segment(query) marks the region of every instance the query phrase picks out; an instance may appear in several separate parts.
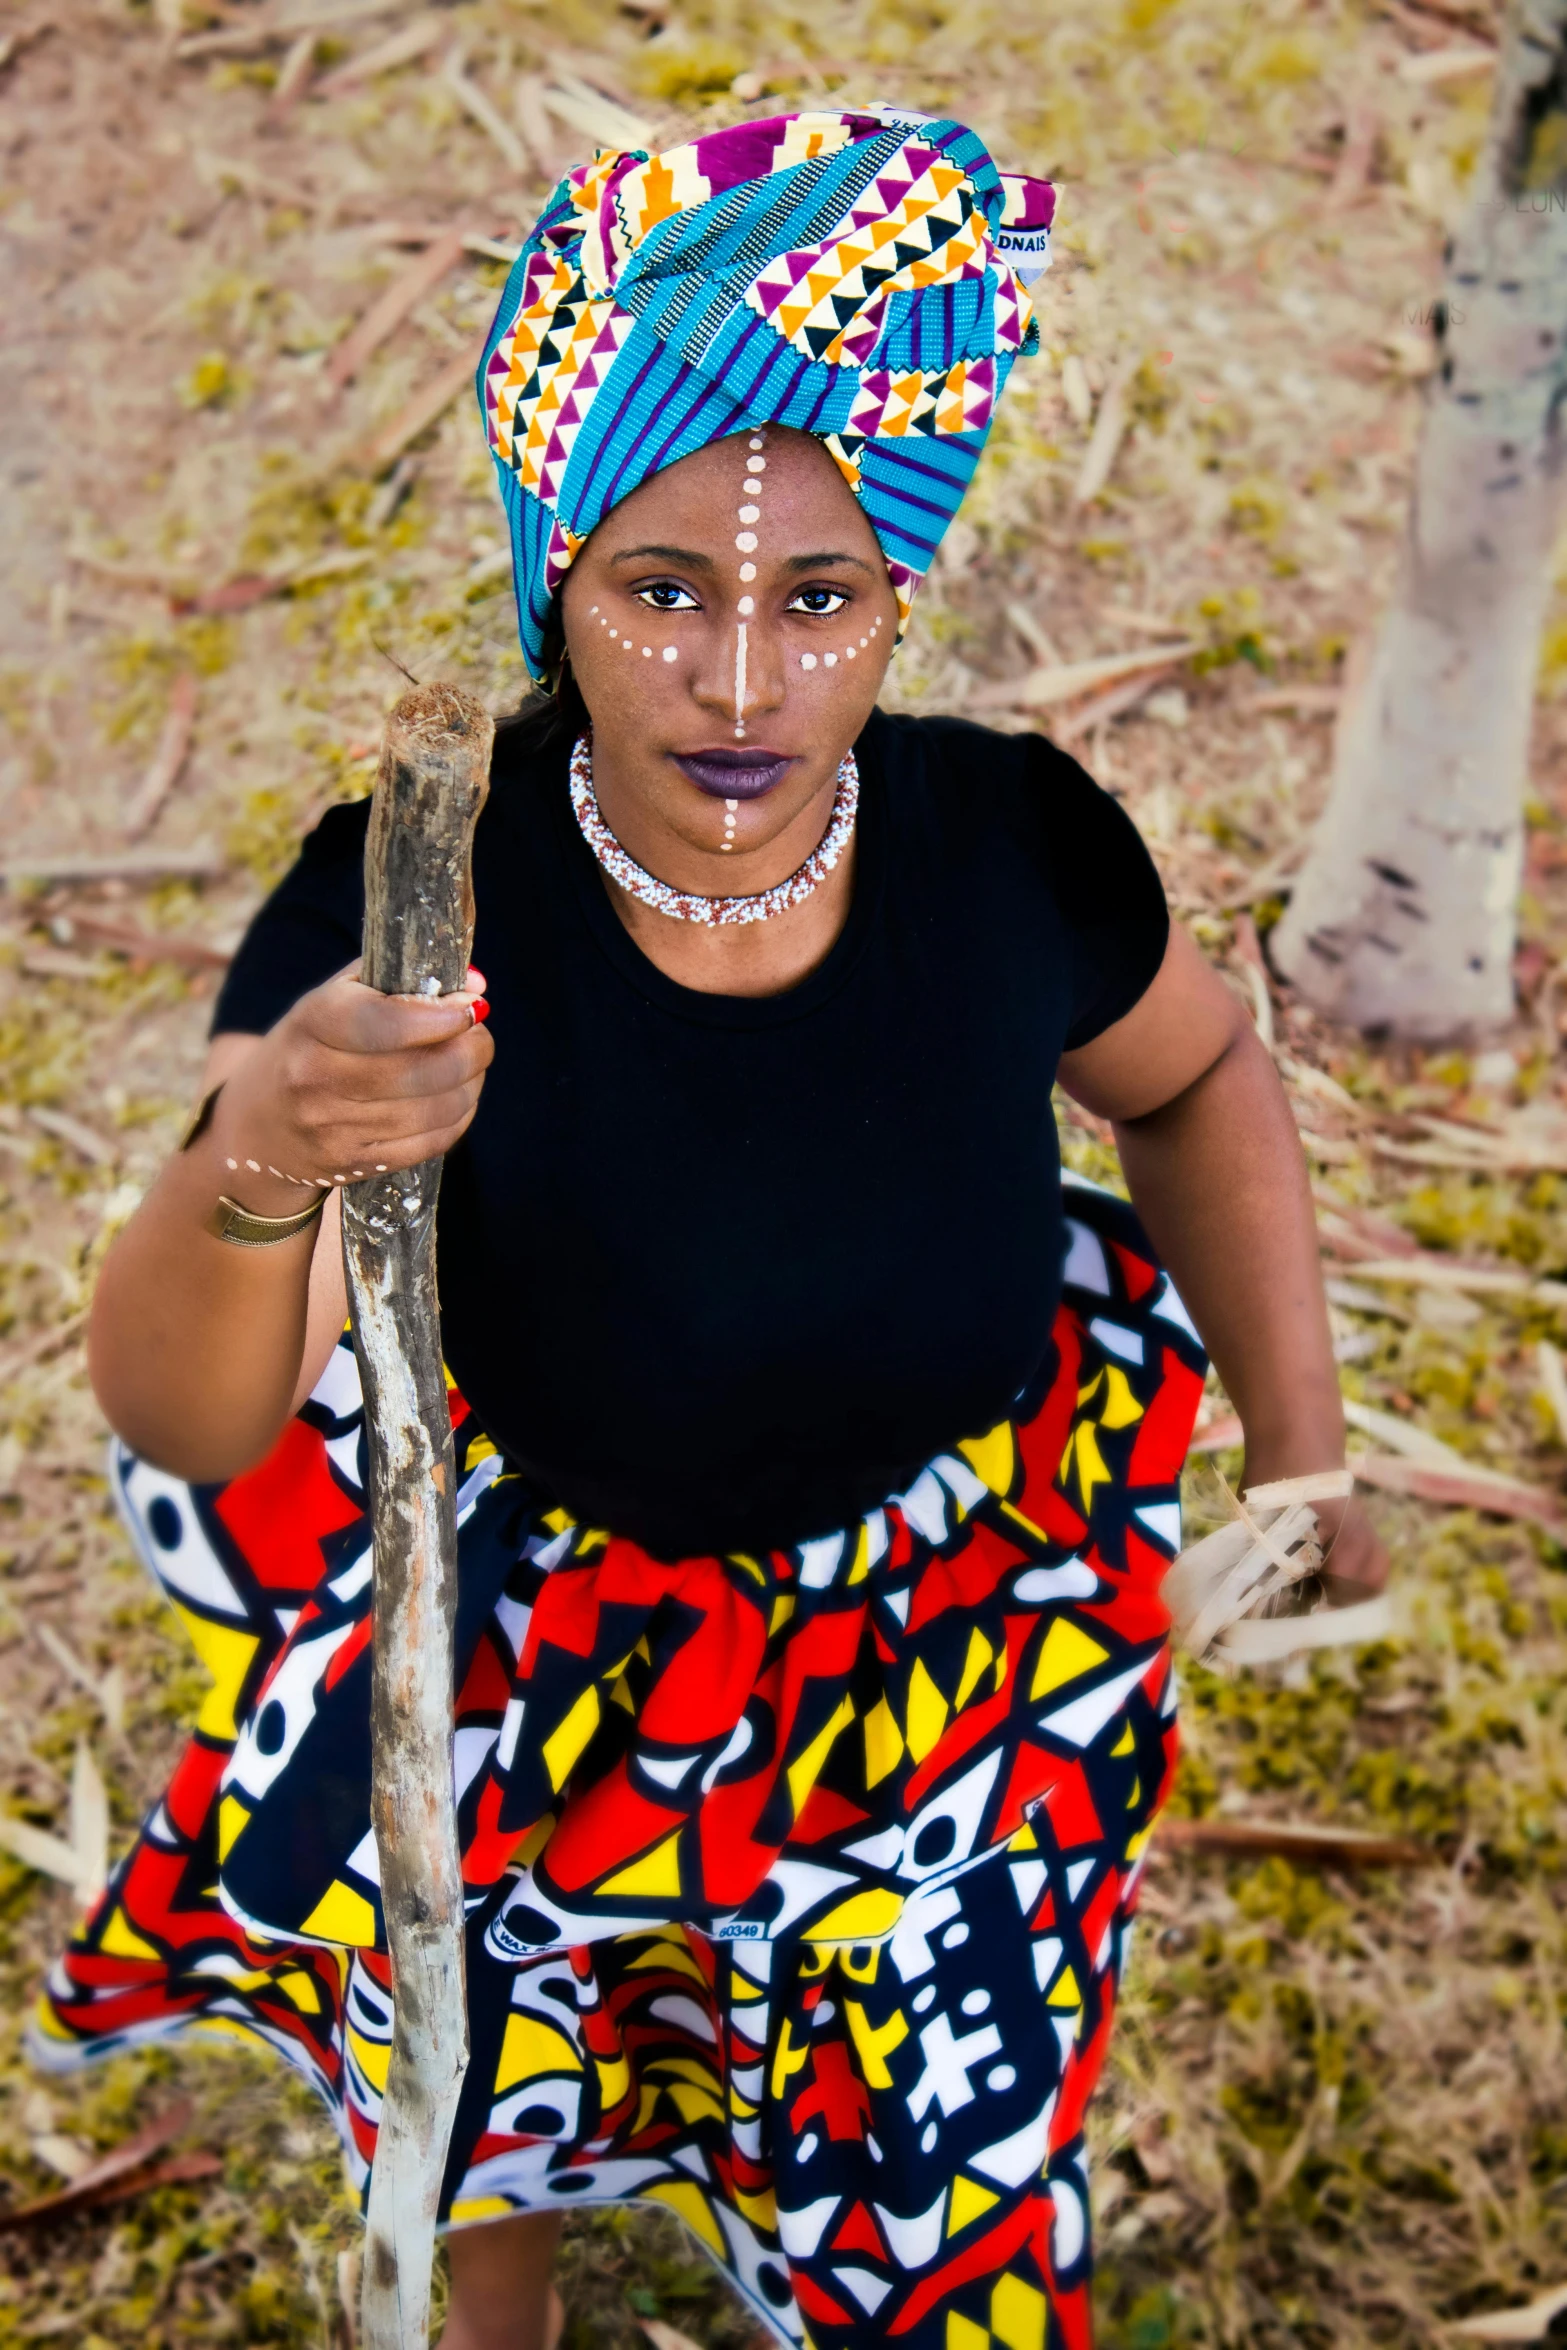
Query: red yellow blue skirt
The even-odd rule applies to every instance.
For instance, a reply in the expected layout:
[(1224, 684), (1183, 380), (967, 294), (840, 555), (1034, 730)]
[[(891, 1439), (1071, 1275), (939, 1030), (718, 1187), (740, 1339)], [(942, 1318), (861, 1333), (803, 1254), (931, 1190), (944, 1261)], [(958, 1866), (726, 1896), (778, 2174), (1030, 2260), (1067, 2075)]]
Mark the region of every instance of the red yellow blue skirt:
[[(1048, 1367), (1005, 1422), (957, 1443), (857, 1524), (781, 1552), (659, 1562), (616, 1534), (577, 1523), (515, 1476), (455, 1393), (460, 1560), (455, 1766), (467, 1896), (471, 2056), (444, 2189), (451, 2227), (547, 2208), (641, 2198), (676, 2212), (780, 2341), (837, 2350), (891, 2339), (913, 2350), (1085, 2350), (1090, 2249), (1083, 2111), (1103, 2061), (1143, 1856), (1174, 1765), (1174, 1698), (1161, 1579), (1179, 1544), (1178, 1481), (1205, 1370), (1196, 1334), (1128, 1208), (1099, 1190), (1071, 1186), (1064, 1291)], [(191, 1488), (119, 1449), (115, 1481), (139, 1545), (213, 1679), (169, 1789), (50, 1977), (32, 2036), (38, 2061), (59, 2068), (193, 2026), (265, 2039), (315, 2086), (336, 2118), (354, 2183), (368, 2182), (391, 2041), (390, 1984), (368, 1807), (370, 1580), (360, 1393), (346, 1344), (267, 1462), (224, 1487)]]

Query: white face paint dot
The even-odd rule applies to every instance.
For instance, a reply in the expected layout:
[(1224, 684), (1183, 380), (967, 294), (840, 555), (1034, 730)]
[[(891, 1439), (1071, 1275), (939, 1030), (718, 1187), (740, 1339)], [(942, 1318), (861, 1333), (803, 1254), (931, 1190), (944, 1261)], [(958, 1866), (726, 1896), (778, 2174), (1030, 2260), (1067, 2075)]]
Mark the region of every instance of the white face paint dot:
[(677, 648), (672, 645), (666, 645), (662, 650), (662, 659), (667, 663), (673, 663), (677, 658)]
[(754, 613), (754, 599), (748, 594), (739, 599), (737, 607), (739, 614), (748, 617)]
[(744, 530), (737, 534), (734, 542), (737, 549), (743, 553), (750, 554), (756, 547), (758, 543), (756, 532), (749, 530)]
[(596, 605), (590, 607), (590, 616), (596, 615), (599, 611), (600, 608)]
[(748, 448), (753, 451), (762, 451), (765, 447), (765, 441), (762, 436), (758, 435), (750, 438), (748, 442)]
[(824, 666), (830, 668), (837, 665), (838, 656), (834, 653), (828, 652), (823, 657)]
[(817, 665), (817, 657), (813, 654), (807, 653), (801, 656), (801, 667), (807, 670), (814, 670)]
[(749, 478), (742, 484), (743, 492), (747, 497), (758, 497), (761, 493), (762, 485), (759, 480)]
[(225, 1163), (227, 1167), (230, 1171), (238, 1171), (238, 1161), (233, 1158), (226, 1158)]
[(622, 645), (622, 649), (629, 651), (633, 650), (632, 640), (628, 637), (621, 639)]
[[(759, 456), (753, 459), (748, 470), (758, 475), (766, 470), (766, 459)], [(753, 441), (750, 445), (753, 449), (762, 445)]]
[(248, 1157), (245, 1164), (250, 1171), (259, 1173), (261, 1170), (260, 1163)]
[(865, 650), (869, 641), (869, 637), (862, 637), (859, 641), (860, 648)]
[(757, 568), (754, 563), (746, 562), (739, 567), (739, 577), (742, 582), (749, 582), (754, 580), (757, 574)]
[(857, 649), (851, 646), (847, 649), (845, 657), (851, 661), (857, 657)]
[(649, 646), (644, 646), (642, 649), (643, 657), (647, 658), (651, 658), (653, 649)]
[(744, 505), (738, 511), (738, 518), (743, 524), (750, 525), (755, 523), (759, 518), (760, 508), (754, 505)]
[(612, 639), (617, 638), (619, 631), (612, 626), (609, 630), (609, 634)]

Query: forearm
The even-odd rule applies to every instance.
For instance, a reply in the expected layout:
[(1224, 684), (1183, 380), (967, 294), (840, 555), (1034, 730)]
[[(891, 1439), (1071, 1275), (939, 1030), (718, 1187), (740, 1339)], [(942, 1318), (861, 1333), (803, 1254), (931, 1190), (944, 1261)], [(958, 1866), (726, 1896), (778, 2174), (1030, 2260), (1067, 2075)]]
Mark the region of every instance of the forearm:
[(1121, 1160), (1139, 1215), (1195, 1322), (1245, 1428), (1248, 1479), (1258, 1482), (1338, 1465), (1343, 1459), (1344, 1423), (1323, 1291), (1311, 1195), (1293, 1118), (1269, 1057), (1248, 1025), (1204, 1074), (1164, 1106), (1115, 1125)]
[[(94, 1389), (112, 1426), (140, 1454), (172, 1473), (197, 1481), (225, 1480), (265, 1456), (293, 1406), (307, 1338), (311, 1268), (322, 1219), (291, 1238), (254, 1250), (226, 1243), (206, 1228), (220, 1193), (235, 1188), (221, 1154), (206, 1137), (189, 1152), (175, 1155), (109, 1253), (95, 1293), (89, 1332), (89, 1366)], [(253, 1198), (254, 1182), (243, 1203), (258, 1214), (285, 1215), (299, 1208), (303, 1196)]]

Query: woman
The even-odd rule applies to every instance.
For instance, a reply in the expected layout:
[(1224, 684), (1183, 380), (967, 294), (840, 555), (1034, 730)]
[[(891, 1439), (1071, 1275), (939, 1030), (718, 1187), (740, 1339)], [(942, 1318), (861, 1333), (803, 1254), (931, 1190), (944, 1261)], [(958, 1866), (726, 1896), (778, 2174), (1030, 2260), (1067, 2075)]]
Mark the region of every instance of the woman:
[[(457, 1773), (469, 1908), (470, 2067), (448, 2172), (452, 2350), (535, 2350), (559, 2323), (548, 2267), (563, 2204), (642, 2197), (676, 2210), (782, 2341), (972, 2350), (1087, 2342), (1083, 2107), (1099, 2067), (1142, 1854), (1175, 1752), (1162, 1573), (1179, 1544), (1178, 1477), (1210, 1345), (1243, 1420), (1254, 1481), (1338, 1467), (1344, 1441), (1307, 1189), (1288, 1107), (1250, 1023), (1177, 931), (1131, 822), (1047, 742), (876, 712), (887, 663), (1014, 359), (1036, 346), (1027, 286), (1048, 251), (1049, 189), (1000, 177), (977, 138), (951, 121), (825, 113), (746, 125), (661, 157), (606, 155), (562, 184), (511, 275), (479, 384), (514, 537), (523, 648), (556, 696), (502, 729), (475, 855), (479, 976), (442, 1001), (382, 1000), (355, 980), (366, 803), (332, 811), (249, 933), (218, 1005), (203, 1109), (103, 1270), (91, 1347), (128, 1513), (216, 1684), (170, 1792), (51, 1980), (38, 2045), (59, 2063), (192, 2022), (258, 2032), (304, 2070), (337, 2114), (355, 2180), (368, 2176), (391, 2012), (367, 1796), (368, 1564), (357, 1382), (344, 1328), (335, 1185), (446, 1151), (439, 1270), (462, 1488)], [(1115, 1130), (1139, 1214), (1085, 1186), (1062, 1193), (1049, 1093), (1055, 1076)], [(1374, 1586), (1384, 1562), (1353, 1510), (1336, 1527), (1336, 1579)]]

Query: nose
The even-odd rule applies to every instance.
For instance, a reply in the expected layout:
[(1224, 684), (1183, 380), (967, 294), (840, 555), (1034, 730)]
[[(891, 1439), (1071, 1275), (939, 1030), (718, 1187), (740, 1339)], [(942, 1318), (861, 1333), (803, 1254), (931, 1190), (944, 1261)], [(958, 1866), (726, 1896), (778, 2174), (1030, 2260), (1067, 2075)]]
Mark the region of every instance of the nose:
[(752, 611), (742, 614), (737, 607), (726, 616), (725, 624), (713, 631), (710, 649), (693, 684), (694, 697), (703, 708), (725, 719), (739, 735), (758, 719), (776, 711), (783, 703), (785, 676), (782, 653), (774, 631)]

